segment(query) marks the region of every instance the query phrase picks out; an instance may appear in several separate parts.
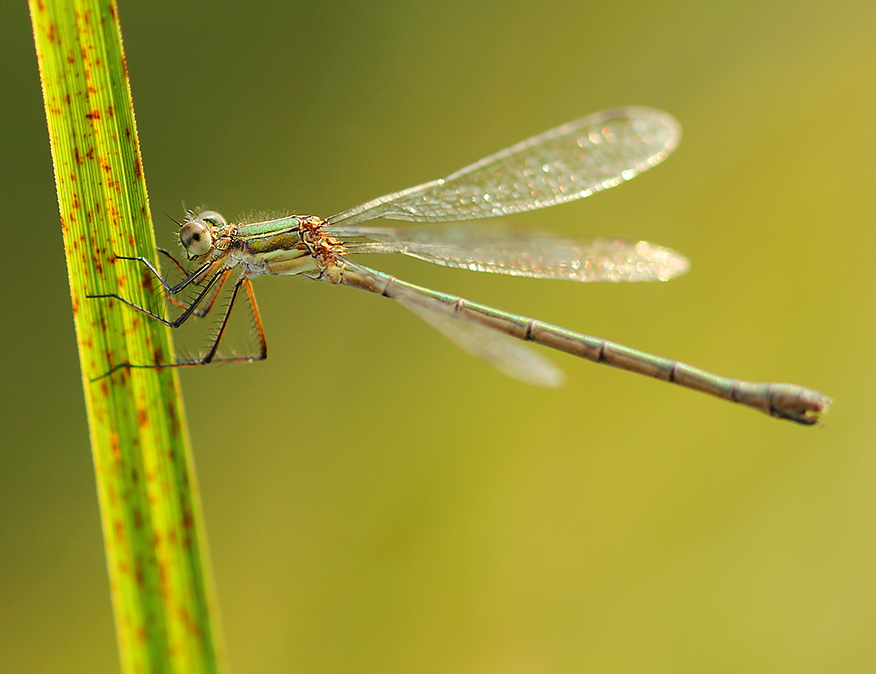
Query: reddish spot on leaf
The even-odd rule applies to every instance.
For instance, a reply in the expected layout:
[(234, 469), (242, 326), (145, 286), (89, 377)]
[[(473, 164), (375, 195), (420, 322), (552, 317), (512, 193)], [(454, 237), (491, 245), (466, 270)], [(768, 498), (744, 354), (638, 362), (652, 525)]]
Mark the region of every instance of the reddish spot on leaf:
[[(115, 460), (119, 460), (121, 455), (120, 441), (117, 433), (111, 431), (110, 436), (110, 451), (112, 456)], [(105, 355), (107, 362), (112, 362), (111, 353), (107, 352)]]
[(170, 424), (170, 430), (173, 437), (179, 437), (180, 431), (180, 421), (177, 408), (173, 399), (171, 398), (168, 402), (167, 407), (167, 411)]
[(141, 287), (148, 292), (152, 292), (153, 288), (152, 280), (153, 276), (149, 270), (144, 267), (141, 276)]
[(99, 120), (101, 117), (100, 111), (95, 109), (85, 115), (86, 119)]
[(194, 520), (191, 511), (186, 508), (183, 513), (182, 519), (182, 523), (185, 530), (189, 531), (194, 528)]
[(141, 429), (147, 426), (149, 422), (148, 411), (143, 407), (138, 408), (138, 423)]
[(168, 573), (167, 566), (166, 562), (159, 561), (158, 567), (160, 579), (162, 590), (162, 594), (166, 596), (168, 591)]
[(178, 610), (178, 616), (182, 624), (183, 624), (190, 634), (196, 637), (200, 637), (200, 630), (197, 624), (184, 606), (180, 606)]

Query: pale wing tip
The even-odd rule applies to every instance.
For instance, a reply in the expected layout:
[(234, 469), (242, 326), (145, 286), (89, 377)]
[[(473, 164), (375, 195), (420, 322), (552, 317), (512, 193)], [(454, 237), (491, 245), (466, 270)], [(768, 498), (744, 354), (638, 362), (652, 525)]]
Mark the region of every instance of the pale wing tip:
[(667, 274), (664, 280), (668, 280), (684, 274), (688, 272), (690, 268), (690, 263), (688, 258), (673, 251), (670, 251), (672, 254), (670, 263), (667, 266)]
[(608, 111), (616, 116), (624, 116), (629, 118), (634, 124), (639, 123), (643, 133), (649, 133), (660, 139), (657, 144), (661, 145), (666, 156), (678, 146), (682, 136), (681, 126), (674, 116), (664, 111), (653, 108), (637, 106), (628, 106), (614, 111)]
[(667, 281), (686, 273), (690, 267), (690, 262), (687, 258), (674, 250), (645, 241), (639, 241), (634, 244), (637, 264), (641, 264), (652, 276), (641, 279)]
[(501, 365), (496, 363), (492, 363), (499, 372), (519, 381), (523, 383), (543, 388), (548, 388), (552, 389), (561, 387), (565, 383), (566, 375), (562, 370), (545, 360), (543, 363), (539, 363), (537, 367), (522, 368), (518, 367), (510, 368), (506, 368)]
[(493, 361), (489, 363), (501, 373), (524, 384), (541, 388), (558, 388), (566, 382), (566, 373), (546, 359), (539, 358), (535, 363), (528, 363), (522, 367), (519, 363), (513, 364)]

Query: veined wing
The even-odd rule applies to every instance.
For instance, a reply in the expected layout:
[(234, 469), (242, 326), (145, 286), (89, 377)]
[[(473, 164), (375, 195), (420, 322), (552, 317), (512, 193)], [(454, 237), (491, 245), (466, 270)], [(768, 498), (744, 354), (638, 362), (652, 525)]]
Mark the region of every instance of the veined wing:
[(506, 335), (479, 324), (455, 316), (450, 308), (433, 300), (404, 291), (395, 298), (398, 303), (411, 311), (469, 354), (489, 364), (505, 375), (527, 384), (549, 388), (561, 387), (565, 379), (564, 373), (549, 360), (524, 344)]
[[(468, 319), (456, 313), (453, 304), (447, 304), (426, 293), (435, 291), (419, 290), (401, 282), (392, 283), (391, 290), (387, 295), (418, 316), (458, 346), (471, 355), (488, 363), (505, 375), (531, 385), (552, 388), (562, 385), (565, 379), (564, 373), (548, 359), (525, 344), (495, 329)], [(356, 270), (359, 274), (371, 277), (379, 285), (386, 285), (391, 276), (346, 260), (348, 267)]]
[(406, 229), (346, 226), (338, 227), (336, 235), (344, 237), (365, 237), (369, 242), (346, 243), (346, 253), (400, 253), (439, 265), (470, 270), (536, 278), (560, 279), (584, 282), (603, 281), (666, 281), (687, 271), (689, 264), (685, 257), (670, 249), (642, 241), (602, 238), (587, 240), (572, 240), (500, 226), (452, 225)]
[(329, 218), (326, 233), (333, 236), (332, 225), (355, 225), (378, 217), (419, 222), (447, 222), (500, 216), (546, 207), (589, 196), (594, 193), (620, 184), (664, 160), (678, 144), (681, 134), (680, 127), (674, 118), (666, 113), (648, 108), (629, 107), (599, 113), (582, 118), (536, 136), (485, 158), (446, 177), (377, 198)]

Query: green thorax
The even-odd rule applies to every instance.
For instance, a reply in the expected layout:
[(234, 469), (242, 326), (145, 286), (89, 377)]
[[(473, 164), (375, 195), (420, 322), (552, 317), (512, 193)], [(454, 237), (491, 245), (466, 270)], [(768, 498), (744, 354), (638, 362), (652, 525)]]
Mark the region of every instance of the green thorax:
[(270, 221), (236, 226), (232, 237), (250, 253), (255, 255), (284, 250), (289, 250), (306, 247), (300, 238), (300, 219), (292, 216)]

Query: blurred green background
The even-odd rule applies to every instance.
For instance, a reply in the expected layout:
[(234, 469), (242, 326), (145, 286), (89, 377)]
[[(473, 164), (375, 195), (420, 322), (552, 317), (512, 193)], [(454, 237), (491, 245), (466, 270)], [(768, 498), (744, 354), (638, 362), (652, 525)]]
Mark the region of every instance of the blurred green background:
[[(172, 246), (175, 226), (163, 216), (204, 204), (233, 218), (252, 211), (329, 215), (367, 199), (442, 175), (512, 143), (585, 114), (629, 103), (666, 109), (681, 121), (685, 139), (668, 163), (622, 187), (582, 202), (514, 218), (517, 223), (569, 235), (624, 235), (668, 245), (691, 257), (692, 271), (669, 284), (592, 286), (481, 275), (390, 257), (373, 263), (406, 279), (740, 378), (794, 382), (819, 389), (837, 400), (823, 428), (800, 428), (690, 391), (552, 353), (569, 377), (562, 390), (538, 390), (509, 380), (471, 358), (394, 303), (359, 292), (291, 279), (263, 278), (256, 283), (271, 354), (267, 363), (181, 372), (231, 660), (235, 672), (453, 672), (490, 673), (657, 672), (876, 672), (876, 455), (874, 451), (874, 158), (876, 151), (876, 4), (868, 1), (485, 2), (121, 3), (120, 11), (152, 208), (161, 243)], [(118, 665), (47, 135), (25, 2), (3, 3), (0, 199), (3, 209), (0, 447), (0, 670), (11, 672), (113, 672)]]

